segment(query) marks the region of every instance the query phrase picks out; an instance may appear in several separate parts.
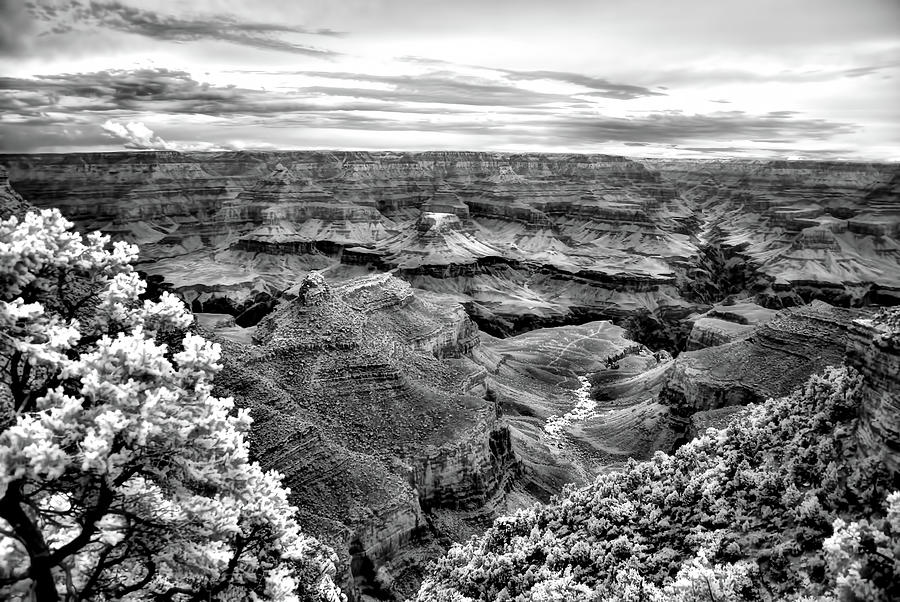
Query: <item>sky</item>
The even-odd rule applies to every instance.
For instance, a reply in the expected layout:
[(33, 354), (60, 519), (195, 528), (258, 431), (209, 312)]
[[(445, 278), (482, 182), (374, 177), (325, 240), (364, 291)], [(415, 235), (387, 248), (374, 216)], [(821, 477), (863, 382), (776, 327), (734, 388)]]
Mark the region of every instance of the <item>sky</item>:
[(900, 0), (326, 0), (178, 1), (0, 0), (0, 152), (71, 152), (136, 149), (208, 150), (265, 149), (455, 150), (605, 153), (644, 157), (744, 157), (900, 161)]

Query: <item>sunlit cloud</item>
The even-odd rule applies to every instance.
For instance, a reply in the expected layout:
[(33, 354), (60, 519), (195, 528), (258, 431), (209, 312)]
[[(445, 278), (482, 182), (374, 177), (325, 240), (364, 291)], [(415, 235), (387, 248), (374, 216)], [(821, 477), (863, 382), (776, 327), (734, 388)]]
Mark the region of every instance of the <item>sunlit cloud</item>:
[(349, 0), (343, 3), (206, 0), (181, 4), (160, 1), (31, 0), (0, 3), (0, 90), (0, 146), (8, 152), (110, 148), (190, 150), (237, 148), (310, 148), (534, 150), (697, 156), (815, 156), (854, 159), (889, 159), (900, 156), (900, 104), (896, 103), (900, 70), (900, 32), (885, 23), (900, 20), (900, 6), (884, 0), (863, 0), (861, 7), (831, 0), (803, 0), (785, 5), (768, 0), (752, 11), (710, 3), (649, 0), (641, 5), (565, 0), (556, 8), (534, 0), (454, 3)]
[(100, 126), (103, 130), (119, 140), (123, 141), (125, 148), (144, 150), (169, 150), (175, 148), (155, 134), (141, 122), (130, 122), (123, 124), (108, 120)]

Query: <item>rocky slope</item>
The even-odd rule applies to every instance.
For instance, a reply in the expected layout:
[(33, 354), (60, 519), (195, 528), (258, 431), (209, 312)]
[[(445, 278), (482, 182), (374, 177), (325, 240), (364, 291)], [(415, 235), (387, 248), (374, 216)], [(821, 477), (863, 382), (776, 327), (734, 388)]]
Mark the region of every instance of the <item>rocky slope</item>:
[[(193, 308), (207, 334), (225, 345), (227, 365), (216, 385), (254, 413), (253, 454), (284, 474), (307, 529), (334, 546), (341, 556), (345, 590), (355, 599), (394, 599), (418, 588), (424, 564), (454, 542), (482, 532), (494, 517), (557, 494), (567, 482), (588, 483), (632, 457), (645, 458), (726, 421), (737, 406), (786, 393), (828, 364), (840, 364), (848, 337), (858, 343), (849, 356), (873, 375), (859, 432), (862, 445), (883, 448), (896, 438), (896, 353), (866, 344), (859, 311), (810, 301), (820, 297), (846, 307), (899, 300), (897, 166), (766, 162), (642, 162), (604, 156), (468, 153), (327, 153), (299, 152), (183, 154), (167, 153), (1, 156), (14, 187), (37, 206), (58, 206), (84, 230), (98, 229), (141, 244), (142, 270), (179, 293)], [(676, 359), (664, 349), (684, 352)]]
[(727, 406), (761, 402), (770, 397), (782, 395), (795, 388), (811, 374), (818, 373), (826, 366), (841, 363), (853, 319), (860, 316), (858, 311), (834, 307), (818, 301), (810, 305), (784, 310), (740, 340), (722, 345), (682, 353), (676, 363), (676, 367), (661, 396), (670, 405), (686, 412), (713, 410)]
[(784, 301), (794, 305), (798, 297), (806, 301), (816, 298), (842, 305), (852, 305), (868, 302), (896, 304), (900, 293), (900, 273), (897, 269), (900, 202), (897, 167), (877, 164), (799, 161), (713, 161), (697, 163), (662, 160), (644, 160), (645, 164), (659, 170), (664, 180), (676, 187), (682, 197), (694, 201), (701, 210), (701, 245), (724, 251), (727, 259), (736, 258), (752, 267), (756, 277), (750, 284), (766, 291), (768, 303), (779, 307)]
[(58, 206), (84, 229), (100, 229), (140, 243), (148, 273), (163, 275), (199, 311), (224, 311), (237, 315), (259, 301), (260, 292), (272, 297), (297, 283), (308, 270), (329, 268), (329, 278), (356, 277), (367, 269), (390, 270), (418, 287), (461, 300), (485, 331), (504, 336), (541, 326), (648, 315), (663, 321), (678, 321), (733, 293), (753, 294), (766, 306), (778, 307), (821, 298), (840, 305), (897, 302), (900, 288), (898, 169), (897, 165), (790, 162), (637, 161), (603, 155), (557, 155), (444, 152), (422, 153), (237, 152), (213, 153), (142, 152), (65, 155), (0, 155), (14, 187), (35, 206)]
[(12, 216), (21, 217), (30, 210), (34, 210), (34, 206), (26, 201), (10, 186), (7, 173), (5, 168), (0, 165), (0, 220), (4, 220)]
[(342, 558), (346, 590), (355, 597), (366, 595), (386, 598), (415, 589), (422, 563), (440, 550), (439, 539), (459, 536), (432, 529), (430, 513), (433, 509), (470, 511), (483, 508), (489, 499), (503, 496), (517, 470), (507, 427), (499, 421), (497, 404), (484, 398), (484, 375), (475, 367), (459, 360), (478, 342), (478, 332), (460, 306), (411, 289), (408, 284), (387, 275), (365, 277), (333, 287), (317, 272), (311, 273), (291, 294), (291, 298), (242, 338), (236, 337), (227, 322), (209, 334), (225, 343), (227, 363), (217, 383), (220, 393), (234, 396), (238, 404), (251, 407), (255, 418), (251, 451), (267, 466), (284, 474), (307, 528), (330, 543)]
[(846, 362), (860, 372), (864, 378), (857, 433), (862, 457), (876, 457), (888, 467), (896, 481), (900, 482), (900, 346), (896, 337), (884, 336), (886, 329), (871, 320), (856, 320), (851, 329), (847, 347)]
[(251, 407), (255, 418), (252, 451), (267, 466), (283, 472), (307, 529), (334, 546), (342, 558), (345, 590), (358, 599), (387, 599), (415, 591), (427, 560), (436, 558), (452, 543), (481, 533), (495, 517), (549, 498), (571, 482), (584, 483), (630, 456), (644, 456), (661, 446), (665, 425), (656, 420), (665, 408), (653, 400), (674, 362), (667, 353), (655, 354), (626, 337), (623, 329), (608, 322), (542, 329), (502, 340), (480, 332), (459, 304), (434, 293), (418, 290), (390, 274), (376, 274), (333, 283), (315, 271), (286, 292), (280, 306), (256, 326), (241, 329), (228, 315), (198, 314), (202, 329), (225, 345), (227, 364), (217, 382), (219, 393), (235, 396), (238, 404)]

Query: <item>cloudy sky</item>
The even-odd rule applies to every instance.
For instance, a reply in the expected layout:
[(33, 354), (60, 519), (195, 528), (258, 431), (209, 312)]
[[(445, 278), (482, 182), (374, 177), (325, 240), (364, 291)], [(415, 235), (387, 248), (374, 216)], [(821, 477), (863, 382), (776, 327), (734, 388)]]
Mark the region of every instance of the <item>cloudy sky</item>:
[(322, 149), (448, 149), (614, 153), (638, 156), (741, 156), (900, 160), (900, 2), (894, 0), (225, 0), (176, 1), (0, 0), (0, 152), (49, 152), (157, 148), (200, 150), (259, 148)]

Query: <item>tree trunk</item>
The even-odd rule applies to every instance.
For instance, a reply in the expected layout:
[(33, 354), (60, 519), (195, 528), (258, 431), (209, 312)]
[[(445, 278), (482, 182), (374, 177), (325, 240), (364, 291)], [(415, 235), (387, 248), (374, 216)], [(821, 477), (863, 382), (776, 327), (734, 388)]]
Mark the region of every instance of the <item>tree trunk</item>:
[(0, 500), (0, 516), (8, 522), (25, 547), (30, 559), (30, 576), (34, 584), (35, 599), (39, 602), (57, 602), (59, 598), (52, 572), (52, 567), (49, 548), (46, 543), (41, 532), (21, 506), (20, 502), (22, 482), (14, 482), (9, 485), (6, 493)]

